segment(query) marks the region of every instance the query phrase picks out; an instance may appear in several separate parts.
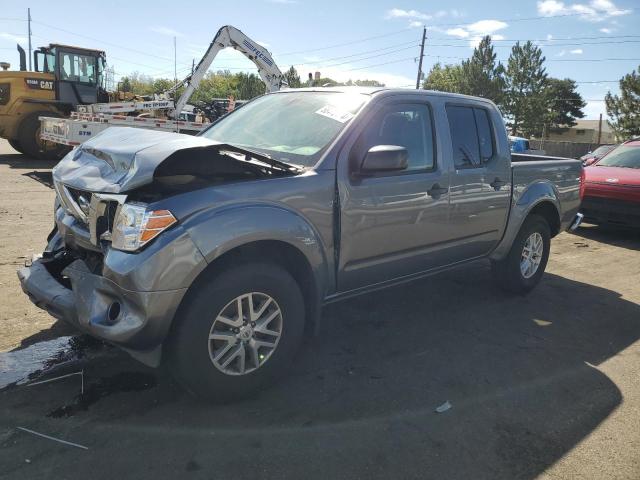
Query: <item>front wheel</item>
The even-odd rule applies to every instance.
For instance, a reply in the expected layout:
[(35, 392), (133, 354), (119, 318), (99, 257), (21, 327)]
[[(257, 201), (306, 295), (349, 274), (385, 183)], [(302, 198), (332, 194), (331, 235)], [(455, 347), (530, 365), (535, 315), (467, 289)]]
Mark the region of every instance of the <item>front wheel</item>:
[(271, 383), (288, 369), (303, 337), (305, 314), (303, 297), (297, 283), (287, 271), (277, 265), (252, 263), (231, 267), (212, 278), (198, 282), (190, 293), (176, 321), (179, 322), (169, 346), (169, 366), (180, 383), (187, 389), (201, 397), (217, 401), (227, 401), (248, 395)]
[(539, 283), (544, 273), (550, 252), (550, 227), (544, 218), (535, 214), (528, 216), (521, 228), (508, 254), (504, 259), (497, 261), (492, 261), (492, 270), (495, 281), (505, 290), (510, 292), (524, 294), (532, 290)]

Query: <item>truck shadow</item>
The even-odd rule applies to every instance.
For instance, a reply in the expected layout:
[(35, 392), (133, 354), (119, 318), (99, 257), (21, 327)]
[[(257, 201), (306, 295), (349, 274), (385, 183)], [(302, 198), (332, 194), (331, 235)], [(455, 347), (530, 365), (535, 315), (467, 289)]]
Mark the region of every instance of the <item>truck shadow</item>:
[[(406, 286), (375, 293), (325, 308), (320, 336), (306, 345), (284, 381), (254, 398), (228, 405), (207, 405), (180, 391), (164, 374), (148, 389), (102, 399), (86, 411), (75, 412), (91, 420), (91, 430), (77, 433), (100, 448), (105, 462), (117, 451), (120, 440), (157, 452), (172, 451), (172, 461), (188, 470), (195, 465), (204, 472), (223, 472), (227, 478), (255, 478), (256, 467), (267, 477), (276, 475), (288, 478), (352, 478), (366, 474), (366, 478), (535, 478), (592, 433), (623, 401), (619, 388), (598, 367), (640, 339), (640, 306), (624, 299), (616, 292), (547, 273), (538, 288), (527, 297), (506, 296), (492, 286), (487, 265), (475, 264)], [(140, 367), (123, 354), (105, 361), (97, 359), (84, 368), (89, 387), (94, 378), (117, 376)], [(47, 396), (16, 408), (19, 415), (43, 417), (63, 391), (69, 399), (69, 387), (50, 383)], [(96, 455), (83, 459), (67, 450), (56, 453), (59, 472), (102, 472)], [(129, 475), (137, 470), (163, 475), (163, 462), (145, 463), (138, 459), (129, 461)], [(433, 410), (448, 400), (453, 408), (441, 414)], [(12, 392), (14, 404), (21, 405), (21, 391)], [(47, 420), (62, 423), (70, 419)]]
[(595, 241), (633, 250), (640, 250), (640, 230), (629, 229), (606, 226), (584, 225), (574, 232), (576, 236)]
[(53, 188), (51, 169), (55, 166), (56, 162), (52, 161), (48, 161), (38, 160), (19, 153), (13, 154), (0, 154), (0, 165), (7, 165), (10, 169), (24, 170), (26, 171), (22, 175), (29, 177), (37, 181), (50, 188)]

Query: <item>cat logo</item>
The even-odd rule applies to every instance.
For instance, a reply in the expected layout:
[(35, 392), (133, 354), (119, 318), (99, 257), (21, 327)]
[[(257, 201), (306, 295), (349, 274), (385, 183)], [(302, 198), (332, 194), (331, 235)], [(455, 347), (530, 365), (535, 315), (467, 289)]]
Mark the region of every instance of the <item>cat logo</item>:
[(54, 82), (49, 80), (44, 80), (32, 78), (25, 78), (25, 82), (28, 88), (32, 89), (43, 90), (53, 91), (54, 87)]

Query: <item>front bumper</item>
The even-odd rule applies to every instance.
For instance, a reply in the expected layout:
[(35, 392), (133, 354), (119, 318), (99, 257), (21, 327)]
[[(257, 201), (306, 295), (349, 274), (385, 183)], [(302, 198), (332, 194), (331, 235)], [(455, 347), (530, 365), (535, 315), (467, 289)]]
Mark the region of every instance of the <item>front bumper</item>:
[[(23, 290), (34, 304), (50, 313), (54, 317), (65, 321), (91, 335), (123, 348), (139, 360), (151, 366), (159, 366), (162, 344), (168, 332), (176, 311), (187, 289), (156, 291), (134, 291), (124, 289), (105, 277), (90, 272), (83, 260), (76, 260), (66, 266), (61, 272), (61, 276), (56, 275), (52, 260), (40, 259), (17, 271)], [(72, 288), (67, 288), (61, 281), (62, 277), (69, 280)]]

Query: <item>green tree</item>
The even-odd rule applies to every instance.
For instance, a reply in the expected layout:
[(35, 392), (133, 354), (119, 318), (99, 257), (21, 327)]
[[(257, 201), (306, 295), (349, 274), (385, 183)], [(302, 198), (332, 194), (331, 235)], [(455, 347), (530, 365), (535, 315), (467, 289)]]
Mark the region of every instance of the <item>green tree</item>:
[(496, 54), (491, 43), (491, 37), (487, 35), (481, 41), (474, 51), (470, 59), (462, 61), (460, 79), (460, 93), (486, 98), (491, 100), (500, 106), (503, 102), (505, 85), (504, 74), (504, 68), (502, 64), (496, 61)]
[(127, 77), (123, 77), (120, 81), (119, 90), (123, 92), (131, 92), (132, 90), (131, 82), (129, 78)]
[(436, 63), (431, 69), (423, 83), (423, 89), (455, 93), (462, 93), (462, 65), (447, 65), (443, 66), (439, 63)]
[(545, 59), (540, 48), (534, 45), (530, 40), (523, 45), (518, 42), (512, 47), (505, 74), (505, 82), (506, 88), (504, 101), (502, 105), (512, 134), (521, 134), (525, 136), (541, 135), (543, 129), (544, 119), (547, 112), (547, 99), (545, 95), (545, 89), (547, 85), (547, 75), (544, 66)]
[(252, 73), (248, 74), (242, 72), (237, 74), (238, 78), (237, 95), (238, 99), (247, 100), (265, 93), (266, 86), (258, 76)]
[(575, 81), (568, 78), (564, 79), (548, 78), (544, 93), (546, 98), (547, 108), (544, 119), (544, 124), (548, 130), (562, 131), (577, 124), (576, 119), (584, 117), (583, 108), (587, 105), (577, 90), (577, 85)]
[(284, 73), (285, 80), (287, 84), (290, 88), (300, 88), (302, 85), (300, 77), (296, 69), (292, 65), (289, 70)]
[(162, 93), (170, 89), (175, 85), (173, 81), (168, 79), (160, 78), (153, 81), (153, 93), (158, 94)]
[(620, 140), (625, 140), (640, 135), (640, 75), (635, 70), (625, 76), (619, 81), (620, 95), (614, 95), (607, 93), (605, 100), (607, 115), (612, 119), (609, 123)]

